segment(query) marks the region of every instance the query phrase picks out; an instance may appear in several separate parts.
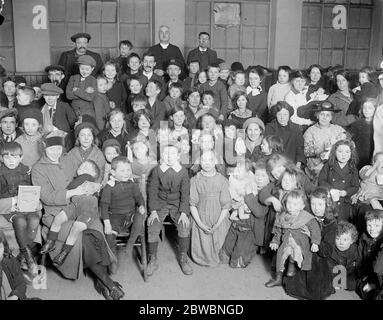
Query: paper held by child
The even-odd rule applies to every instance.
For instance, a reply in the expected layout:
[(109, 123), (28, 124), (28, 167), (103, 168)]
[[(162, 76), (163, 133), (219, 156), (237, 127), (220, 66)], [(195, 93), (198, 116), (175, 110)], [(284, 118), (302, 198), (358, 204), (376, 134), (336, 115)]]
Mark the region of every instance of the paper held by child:
[(40, 195), (41, 187), (39, 186), (24, 186), (20, 185), (18, 189), (18, 196), (17, 203), (18, 211), (21, 212), (34, 212), (40, 209)]

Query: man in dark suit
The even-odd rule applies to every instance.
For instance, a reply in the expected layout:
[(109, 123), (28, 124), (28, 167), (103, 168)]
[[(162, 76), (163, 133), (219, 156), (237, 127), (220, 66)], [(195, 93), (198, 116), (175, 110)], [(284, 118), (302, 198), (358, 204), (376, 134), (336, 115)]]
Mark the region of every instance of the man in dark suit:
[[(180, 50), (177, 46), (170, 44), (170, 31), (168, 26), (162, 25), (159, 29), (159, 38), (160, 42), (152, 47), (147, 51), (154, 55), (156, 63), (155, 69), (155, 73), (162, 77), (164, 76), (169, 62), (171, 59), (175, 59), (181, 62), (182, 66), (181, 71), (182, 69), (181, 78), (182, 80), (185, 76), (185, 61), (183, 56)], [(170, 79), (164, 79), (167, 81)]]
[(187, 57), (187, 65), (189, 65), (191, 61), (199, 61), (200, 66), (200, 70), (207, 70), (208, 65), (212, 63), (217, 63), (217, 52), (214, 50), (209, 48), (210, 41), (210, 37), (209, 33), (205, 32), (200, 32), (199, 35), (199, 47), (196, 48), (190, 51)]
[(91, 75), (96, 76), (100, 73), (103, 66), (103, 62), (100, 55), (98, 53), (88, 50), (87, 49), (88, 43), (91, 37), (88, 33), (77, 33), (70, 38), (75, 44), (75, 48), (69, 51), (63, 52), (60, 57), (58, 64), (64, 67), (67, 79), (69, 79), (71, 75), (79, 74), (79, 68), (77, 63), (77, 59), (81, 56), (88, 55), (94, 58), (96, 62), (96, 65)]

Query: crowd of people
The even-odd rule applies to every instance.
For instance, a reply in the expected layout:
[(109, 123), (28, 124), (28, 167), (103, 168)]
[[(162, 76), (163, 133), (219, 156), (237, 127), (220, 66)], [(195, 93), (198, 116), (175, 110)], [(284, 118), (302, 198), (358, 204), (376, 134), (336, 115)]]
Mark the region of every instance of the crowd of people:
[[(91, 36), (85, 32), (71, 36), (76, 48), (62, 54), (58, 64), (46, 67), (49, 82), (31, 88), (23, 77), (3, 75), (0, 96), (0, 215), (13, 227), (19, 250), (17, 258), (13, 258), (4, 235), (0, 236), (0, 296), (4, 299), (25, 299), (25, 282), (19, 280), (22, 270), (29, 280), (38, 276), (38, 256), (49, 254), (54, 267), (67, 279), (78, 279), (85, 268), (93, 274), (97, 291), (110, 301), (124, 297), (123, 287), (111, 277), (117, 270), (117, 235), (129, 231), (127, 250), (131, 250), (141, 234), (146, 233), (149, 277), (159, 268), (157, 252), (163, 222), (169, 218), (177, 228), (178, 262), (184, 275), (193, 275), (190, 258), (198, 265), (210, 267), (226, 264), (233, 268), (246, 268), (256, 256), (272, 255), (271, 271), (273, 276), (265, 285), (269, 288), (282, 285), (288, 295), (306, 299), (324, 299), (340, 288), (356, 291), (362, 299), (383, 299), (383, 121), (383, 74), (369, 67), (359, 70), (357, 84), (350, 71), (339, 66), (326, 69), (314, 64), (306, 70), (293, 70), (288, 66), (281, 66), (275, 71), (259, 66), (244, 67), (240, 61), (227, 65), (209, 46), (210, 35), (206, 32), (199, 33), (199, 46), (191, 51), (185, 60), (178, 47), (171, 44), (168, 26), (160, 26), (160, 43), (148, 49), (142, 57), (135, 53), (130, 41), (120, 41), (120, 56), (104, 63), (99, 55), (87, 49)], [(18, 206), (19, 186), (40, 186), (40, 203), (33, 212), (22, 212)], [(346, 285), (332, 285), (340, 265), (345, 271)]]

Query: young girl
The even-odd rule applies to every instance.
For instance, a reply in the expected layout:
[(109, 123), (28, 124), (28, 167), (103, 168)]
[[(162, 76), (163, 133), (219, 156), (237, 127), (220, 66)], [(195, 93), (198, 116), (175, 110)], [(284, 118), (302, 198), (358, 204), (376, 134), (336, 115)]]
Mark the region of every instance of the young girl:
[(291, 69), (289, 66), (280, 66), (278, 69), (278, 81), (273, 85), (269, 88), (269, 90), (267, 98), (267, 104), (269, 109), (278, 102), (280, 101), (284, 101), (284, 99), (287, 94), (291, 89), (290, 79)]
[(198, 76), (198, 80), (196, 84), (196, 86), (199, 90), (199, 87), (203, 84), (207, 82), (207, 71), (205, 70), (203, 70), (199, 72)]
[(370, 164), (372, 157), (374, 149), (373, 132), (373, 120), (377, 104), (377, 100), (372, 98), (368, 98), (363, 102), (360, 114), (363, 116), (359, 119), (351, 124), (349, 128), (352, 138), (355, 143), (356, 149), (359, 159), (358, 163), (357, 168), (360, 169), (364, 166)]
[(119, 142), (115, 139), (107, 139), (102, 145), (102, 151), (105, 157), (106, 161), (104, 172), (104, 178), (103, 176), (102, 186), (105, 186), (108, 182), (110, 177), (111, 169), (111, 163), (113, 159), (120, 155), (121, 155), (121, 146)]
[(98, 137), (100, 141), (100, 145), (103, 145), (104, 142), (109, 139), (116, 139), (120, 143), (121, 149), (121, 153), (123, 156), (127, 156), (127, 145), (129, 136), (126, 130), (126, 125), (124, 117), (124, 113), (119, 109), (116, 108), (109, 113), (107, 117), (107, 121), (106, 128), (99, 133)]
[(314, 122), (311, 120), (298, 117), (297, 112), (298, 108), (307, 104), (311, 101), (306, 99), (307, 88), (306, 83), (306, 75), (301, 71), (297, 70), (291, 73), (291, 81), (292, 87), (285, 97), (284, 101), (285, 101), (294, 108), (294, 113), (291, 117), (292, 122), (299, 125), (310, 126)]
[[(286, 293), (294, 297), (312, 300), (321, 300), (327, 298), (332, 292), (332, 276), (328, 270), (327, 259), (319, 256), (318, 254), (313, 254), (312, 261), (312, 269), (309, 271), (298, 271), (295, 277), (287, 277), (283, 279), (284, 286)], [(334, 216), (334, 204), (327, 188), (319, 187), (310, 195), (310, 203), (311, 211), (319, 224), (321, 229), (321, 243), (320, 247), (322, 247), (326, 244), (331, 244), (335, 243), (335, 239), (337, 227), (336, 220)]]
[(235, 94), (235, 95), (233, 99), (233, 105), (235, 110), (230, 113), (228, 117), (230, 119), (238, 120), (236, 121), (239, 123), (240, 127), (242, 127), (246, 120), (252, 118), (253, 116), (252, 112), (248, 107), (248, 98), (245, 92), (244, 91), (240, 91)]
[(341, 140), (336, 142), (332, 148), (330, 153), (329, 160), (324, 165), (319, 174), (318, 181), (318, 185), (328, 187), (330, 191), (332, 198), (339, 208), (338, 215), (338, 221), (349, 221), (351, 218), (352, 209), (351, 204), (351, 196), (357, 192), (359, 184), (358, 172), (356, 168), (357, 155), (355, 149), (354, 143), (348, 140)]
[(285, 269), (285, 263), (288, 259), (288, 269), (286, 275), (290, 277), (296, 275), (295, 262), (301, 270), (311, 270), (312, 252), (318, 252), (321, 239), (320, 227), (314, 216), (304, 210), (305, 204), (305, 195), (303, 191), (298, 191), (294, 190), (289, 192), (286, 196), (285, 204), (285, 210), (276, 217), (274, 228), (274, 236), (270, 244), (270, 248), (275, 251), (277, 250), (276, 267), (277, 274), (275, 278), (266, 283), (266, 287), (272, 287), (282, 285), (282, 275)]
[(174, 106), (169, 113), (169, 120), (168, 122), (169, 126), (164, 128), (160, 128), (158, 132), (158, 140), (160, 144), (160, 148), (168, 144), (169, 143), (177, 146), (181, 151), (180, 158), (181, 164), (186, 165), (190, 164), (189, 154), (190, 148), (189, 142), (188, 125), (186, 119), (184, 108), (181, 106)]
[(106, 94), (109, 99), (110, 106), (111, 110), (117, 108), (123, 110), (126, 102), (127, 97), (127, 93), (123, 83), (119, 80), (117, 76), (119, 72), (116, 63), (112, 61), (107, 61), (104, 65), (103, 73), (107, 81), (107, 89)]
[(272, 154), (283, 154), (284, 150), (283, 141), (280, 137), (273, 135), (267, 135), (262, 139), (261, 148), (261, 152), (263, 153), (265, 161), (266, 161), (271, 158)]
[(264, 73), (262, 69), (258, 68), (253, 68), (249, 70), (248, 75), (249, 86), (247, 86), (246, 91), (248, 99), (248, 104), (249, 108), (252, 112), (254, 117), (256, 116), (260, 118), (264, 122), (268, 119), (267, 99), (267, 95), (263, 88), (262, 89), (261, 83), (264, 78)]
[(41, 131), (42, 127), (43, 119), (42, 113), (37, 109), (27, 109), (22, 115), (22, 117), (20, 120), (24, 133), (15, 140), (17, 142), (22, 146), (23, 152), (23, 156), (22, 163), (30, 168), (39, 160), (42, 155), (42, 147), (40, 143), (40, 140), (42, 136)]
[(234, 74), (234, 83), (230, 86), (228, 90), (229, 100), (229, 107), (228, 112), (233, 111), (233, 105), (232, 101), (236, 95), (239, 91), (245, 92), (246, 90), (245, 84), (246, 80), (246, 75), (244, 71), (236, 71)]
[(196, 176), (191, 179), (190, 194), (190, 210), (193, 217), (191, 231), (191, 255), (194, 261), (199, 264), (205, 266), (216, 266), (220, 263), (219, 252), (224, 243), (225, 238), (230, 226), (229, 215), (229, 211), (231, 204), (228, 182), (226, 178), (216, 171), (215, 166), (216, 158), (214, 152), (208, 151), (201, 155), (201, 164), (202, 170)]
[(375, 71), (372, 67), (363, 67), (359, 72), (359, 84), (361, 85), (351, 90), (354, 94), (354, 101), (352, 101), (348, 110), (347, 114), (358, 116), (364, 99), (369, 98), (376, 98), (379, 94), (379, 90), (375, 83), (372, 81), (372, 77)]

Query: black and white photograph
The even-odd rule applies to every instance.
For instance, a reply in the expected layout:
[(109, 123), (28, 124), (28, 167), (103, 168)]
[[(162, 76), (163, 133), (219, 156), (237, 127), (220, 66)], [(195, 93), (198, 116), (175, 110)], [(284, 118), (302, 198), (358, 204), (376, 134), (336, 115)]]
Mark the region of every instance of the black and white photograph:
[(133, 318), (142, 319), (163, 317), (179, 319), (185, 316), (234, 316), (246, 320), (257, 302), (266, 301), (300, 303), (304, 300), (383, 300), (383, 0), (0, 0), (0, 300), (81, 301), (125, 300)]

